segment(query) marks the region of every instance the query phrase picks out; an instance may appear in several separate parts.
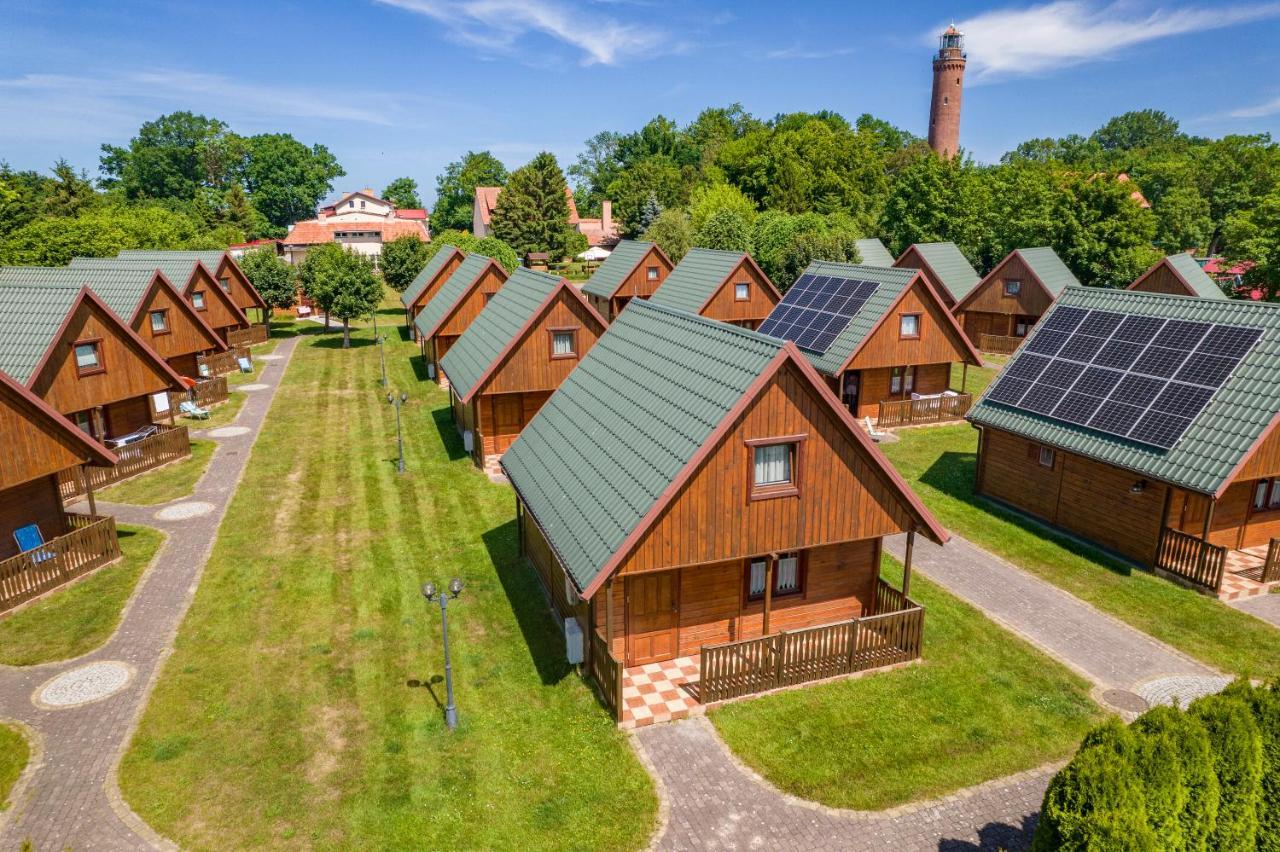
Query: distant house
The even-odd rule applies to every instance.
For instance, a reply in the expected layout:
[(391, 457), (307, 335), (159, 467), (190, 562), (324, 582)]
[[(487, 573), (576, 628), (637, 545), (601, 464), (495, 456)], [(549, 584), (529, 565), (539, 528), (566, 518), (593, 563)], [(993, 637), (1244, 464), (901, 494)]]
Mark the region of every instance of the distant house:
[[(579, 216), (571, 188), (566, 187), (566, 193), (569, 210), (569, 226), (586, 237), (590, 246), (612, 246), (618, 239), (618, 227), (612, 216), (612, 205), (610, 200), (601, 201), (602, 214), (601, 218), (583, 218)], [(492, 215), (503, 187), (476, 187), (474, 194), (472, 233), (479, 238), (492, 236)]]
[(654, 243), (622, 239), (582, 288), (595, 309), (611, 323), (633, 298), (646, 299), (664, 282), (675, 266), (662, 249)]
[(448, 244), (441, 246), (400, 296), (406, 312), (405, 323), (410, 330), (411, 338), (417, 340), (417, 332), (414, 326), (414, 319), (427, 303), (431, 301), (447, 279), (462, 264), (465, 254), (455, 247)]
[(953, 242), (916, 243), (908, 247), (894, 263), (895, 267), (921, 270), (942, 299), (949, 310), (976, 286), (981, 277)]
[(952, 311), (959, 320), (969, 340), (981, 350), (1010, 354), (1048, 308), (1054, 299), (1068, 286), (1079, 286), (1080, 282), (1049, 246), (1013, 250), (977, 285), (953, 307)]
[(1204, 272), (1216, 281), (1233, 289), (1237, 289), (1245, 286), (1245, 275), (1256, 266), (1256, 261), (1248, 260), (1233, 262), (1221, 257), (1210, 257), (1200, 261)]
[(478, 254), (469, 254), (418, 312), (414, 320), (415, 334), (419, 340), (430, 378), (436, 379), (443, 387), (448, 388), (448, 379), (439, 367), (440, 361), (510, 277), (504, 267), (496, 261)]
[(857, 239), (856, 243), (861, 259), (861, 265), (890, 267), (894, 265), (894, 257), (878, 238)]
[(439, 365), (450, 383), (453, 416), (467, 449), (481, 466), (494, 473), (499, 458), (605, 331), (606, 323), (572, 284), (562, 278), (522, 268), (516, 270), (443, 356)]
[(423, 209), (398, 209), (390, 202), (380, 198), (370, 188), (347, 193), (334, 203), (321, 208), (316, 218), (295, 223), (282, 241), (284, 257), (292, 264), (300, 264), (312, 246), (332, 241), (362, 255), (376, 259), (380, 256), (383, 244), (403, 236), (413, 236), (425, 242), (429, 241), (428, 214)]
[(962, 418), (970, 400), (963, 387), (951, 390), (952, 364), (981, 366), (981, 359), (928, 279), (919, 270), (813, 261), (758, 330), (763, 333), (795, 342), (851, 413), (860, 420), (868, 417), (883, 425)]
[(248, 252), (264, 249), (269, 249), (278, 256), (283, 254), (283, 248), (282, 241), (278, 239), (260, 239), (229, 245), (226, 251), (233, 260), (240, 261)]
[(1143, 273), (1126, 290), (1188, 296), (1210, 299), (1228, 299), (1221, 286), (1210, 277), (1190, 253), (1179, 253), (1163, 258)]
[(687, 311), (705, 317), (753, 329), (757, 328), (783, 297), (749, 253), (692, 248), (649, 298), (655, 303)]

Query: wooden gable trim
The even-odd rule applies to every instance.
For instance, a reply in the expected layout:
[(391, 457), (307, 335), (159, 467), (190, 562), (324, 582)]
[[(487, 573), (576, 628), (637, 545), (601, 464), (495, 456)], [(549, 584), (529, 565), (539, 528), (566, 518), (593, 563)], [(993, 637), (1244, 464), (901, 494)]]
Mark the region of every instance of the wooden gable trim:
[(474, 277), (467, 285), (457, 299), (429, 330), (419, 329), (419, 333), (428, 338), (434, 337), (439, 328), (447, 324), (466, 300), (475, 290), (484, 276), (492, 267), (502, 276), (504, 285), (511, 275), (497, 261), (491, 259)]
[(186, 316), (193, 320), (202, 336), (210, 343), (209, 347), (218, 351), (226, 351), (228, 347), (194, 307), (163, 273), (157, 270), (151, 286), (138, 302), (129, 321), (130, 325), (139, 321), (143, 306), (157, 289), (167, 289), (171, 294)]
[(118, 462), (116, 455), (74, 426), (64, 417), (38, 396), (0, 370), (0, 388), (6, 389), (17, 398), (16, 402), (28, 406), (35, 418), (44, 420), (50, 429), (79, 446), (86, 454), (85, 458), (106, 467), (115, 466)]
[(745, 264), (749, 264), (755, 271), (775, 298), (775, 306), (782, 298), (781, 294), (768, 276), (749, 253), (744, 252), (738, 262), (713, 290), (699, 307), (696, 313), (701, 314), (711, 303), (715, 298), (734, 277), (735, 273)]
[(196, 261), (196, 266), (183, 291), (185, 298), (189, 298), (199, 278), (199, 272), (203, 271), (211, 283), (206, 292), (212, 291), (216, 293), (216, 297), (225, 305), (244, 327), (248, 327), (250, 324), (246, 316), (240, 308), (221, 287), (216, 276), (200, 261)]
[(1021, 254), (1018, 248), (1011, 252), (985, 277), (976, 285), (960, 300), (951, 309), (952, 314), (959, 314), (965, 310), (966, 305), (989, 286), (996, 281), (1004, 267), (1015, 259), (1020, 260), (1034, 282), (1041, 289), (1048, 301), (1052, 303), (1056, 298), (1048, 289), (1033, 268)]
[(1167, 269), (1184, 289), (1185, 295), (1194, 297), (1198, 296), (1196, 291), (1174, 265), (1169, 262), (1167, 255), (1143, 272), (1136, 280), (1125, 289), (1130, 290), (1138, 290), (1141, 284), (1163, 267)]
[(559, 283), (550, 293), (511, 338), (473, 385), (469, 392), (461, 401), (465, 404), (470, 404), (519, 344), (526, 337), (537, 322), (548, 310), (562, 292), (568, 292), (570, 296), (585, 308), (591, 318), (599, 324), (601, 335), (609, 326), (579, 290), (562, 277)]
[(607, 299), (619, 298), (619, 292), (631, 276), (646, 263), (649, 257), (655, 253), (667, 265), (668, 275), (675, 265), (660, 247), (655, 242), (636, 262), (622, 278)]
[(1241, 471), (1264, 444), (1280, 423), (1280, 412), (1277, 412), (1271, 419), (1268, 424), (1237, 462), (1218, 488), (1212, 495), (1214, 499), (1220, 499), (1235, 480)]
[(983, 362), (981, 357), (961, 328), (954, 314), (946, 306), (928, 278), (922, 274), (922, 270), (915, 270), (915, 274), (855, 349), (837, 371), (837, 375), (844, 372), (895, 311), (917, 282), (921, 283), (928, 294), (925, 298), (932, 299), (943, 315), (944, 328), (950, 328), (955, 338), (953, 342), (959, 344), (962, 349), (966, 351), (972, 360), (965, 359), (967, 363), (982, 367)]
[(267, 306), (265, 301), (245, 274), (229, 253), (224, 252), (218, 271), (227, 270), (235, 277), (246, 290), (254, 302), (254, 306), (265, 310)]
[(455, 247), (449, 246), (450, 252), (441, 267), (429, 281), (421, 289), (407, 307), (411, 310), (423, 303), (423, 297), (428, 293), (432, 292), (434, 287), (441, 281), (441, 276), (448, 271), (455, 255), (461, 256), (465, 261), (465, 254)]

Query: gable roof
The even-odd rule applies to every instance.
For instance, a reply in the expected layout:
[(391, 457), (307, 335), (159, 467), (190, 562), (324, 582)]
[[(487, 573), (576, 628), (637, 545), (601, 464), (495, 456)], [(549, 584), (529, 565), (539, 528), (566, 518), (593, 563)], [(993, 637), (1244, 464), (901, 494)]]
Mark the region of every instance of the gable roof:
[(700, 248), (692, 248), (649, 299), (654, 303), (695, 313), (700, 312), (725, 282), (734, 269), (744, 260), (754, 268), (777, 297), (781, 298), (776, 288), (748, 253)]
[[(251, 281), (228, 250), (213, 249), (209, 250), (124, 250), (117, 255), (122, 259), (138, 259), (157, 260), (193, 258), (199, 260), (216, 280), (218, 270), (224, 262), (236, 273), (242, 284), (248, 288), (248, 292), (260, 307), (266, 307), (266, 303)], [(279, 245), (281, 240), (257, 240), (243, 245), (250, 246), (272, 244)]]
[(67, 267), (0, 267), (0, 284), (34, 285), (51, 283), (78, 287), (87, 286), (94, 290), (112, 311), (127, 322), (132, 320), (141, 301), (150, 290), (158, 271), (155, 267), (132, 267), (128, 265), (118, 265), (111, 259), (88, 259), (95, 262), (88, 264), (73, 264)]
[[(157, 251), (153, 252), (135, 251), (122, 251), (117, 258), (76, 258), (71, 262), (73, 267), (95, 267), (113, 263), (147, 269), (159, 269), (184, 297), (198, 270), (203, 270), (216, 285), (218, 281), (217, 269), (225, 252), (219, 251)], [(227, 306), (235, 317), (246, 326), (250, 324), (242, 309), (221, 286), (215, 286), (216, 293), (214, 297)]]
[(1190, 253), (1184, 252), (1167, 256), (1151, 266), (1126, 289), (1136, 290), (1142, 282), (1162, 267), (1166, 267), (1188, 288), (1189, 294), (1200, 298), (1224, 300), (1230, 299), (1219, 286), (1204, 270)]
[[(441, 361), (441, 367), (449, 378), (451, 388), (464, 402), (468, 402), (507, 353), (523, 335), (524, 331), (558, 292), (563, 289), (569, 292), (598, 317), (575, 287), (559, 277), (521, 267), (517, 269), (445, 355)], [(607, 327), (600, 319), (601, 328)]]
[(1003, 259), (952, 308), (953, 312), (959, 313), (999, 273), (1007, 262), (1014, 257), (1019, 258), (1046, 292), (1052, 301), (1068, 286), (1083, 286), (1051, 247), (1034, 247), (1014, 249)]
[(862, 265), (882, 266), (891, 267), (894, 263), (894, 258), (879, 238), (866, 238), (855, 241), (860, 255)]
[[(90, 462), (95, 462), (100, 466), (115, 466), (119, 460), (114, 454), (74, 425), (23, 385), (0, 370), (0, 398), (6, 398), (6, 404), (13, 409), (26, 404), (26, 419), (39, 422), (45, 430), (56, 434), (61, 443), (74, 445), (82, 458)], [(0, 466), (4, 465), (6, 459), (0, 458)]]
[(980, 276), (953, 242), (913, 243), (894, 264), (899, 264), (913, 248), (927, 265), (930, 276), (957, 301), (966, 296), (980, 280)]
[(488, 257), (478, 254), (469, 254), (422, 309), (414, 321), (416, 328), (426, 338), (433, 336), (437, 329), (459, 304), (481, 275), (494, 261)]
[[(793, 363), (817, 386), (822, 382), (793, 344), (640, 299), (619, 317), (541, 409), (500, 461), (516, 490), (578, 588), (589, 597), (690, 475), (764, 384), (783, 364)], [(827, 403), (918, 519), (926, 534), (941, 543), (947, 536), (835, 399), (819, 388), (816, 395)]]
[(413, 236), (424, 242), (430, 241), (424, 220), (404, 219), (383, 219), (372, 221), (340, 221), (340, 217), (334, 217), (334, 220), (318, 221), (304, 221), (296, 223), (282, 240), (284, 245), (315, 245), (335, 241), (337, 233), (357, 232), (371, 234), (376, 233), (383, 242), (389, 242), (400, 237)]
[(1252, 448), (1264, 437), (1280, 410), (1280, 305), (1237, 300), (1213, 300), (1105, 288), (1069, 287), (1061, 294), (1005, 368), (1010, 370), (1056, 310), (1065, 306), (1157, 317), (1263, 328), (1263, 336), (1172, 449), (1164, 450), (987, 401), (990, 388), (975, 404), (968, 417), (971, 422), (1008, 431), (1042, 443), (1205, 494), (1220, 495)]
[(454, 254), (461, 254), (460, 250), (451, 244), (444, 244), (435, 254), (412, 281), (401, 295), (402, 304), (407, 308), (412, 305), (435, 277), (447, 264)]
[[(604, 260), (591, 277), (582, 287), (582, 292), (605, 299), (612, 298), (628, 276), (634, 271), (637, 265), (655, 244), (651, 242), (628, 240), (622, 240), (617, 243), (609, 257)], [(666, 256), (659, 247), (659, 252)]]

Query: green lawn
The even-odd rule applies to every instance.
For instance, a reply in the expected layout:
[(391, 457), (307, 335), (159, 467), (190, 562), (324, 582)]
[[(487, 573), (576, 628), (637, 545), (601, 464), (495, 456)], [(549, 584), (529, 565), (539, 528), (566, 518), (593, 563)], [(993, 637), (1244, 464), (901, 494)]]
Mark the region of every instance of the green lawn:
[(156, 505), (190, 495), (193, 491), (196, 483), (206, 470), (217, 444), (212, 440), (191, 440), (191, 456), (180, 461), (173, 462), (161, 468), (143, 473), (124, 482), (106, 488), (96, 494), (100, 499), (110, 502), (140, 505)]
[(988, 354), (984, 354), (983, 359), (985, 367), (968, 366), (966, 379), (962, 363), (952, 363), (950, 387), (959, 390), (963, 386), (966, 392), (972, 394), (975, 398), (983, 392), (990, 383), (998, 374), (1008, 360), (1008, 356)]
[[(654, 825), (657, 802), (648, 777), (594, 694), (564, 661), (563, 640), (534, 574), (517, 556), (512, 491), (492, 484), (467, 460), (449, 418), (446, 394), (416, 377), (418, 348), (392, 332), (387, 349), (392, 388), (410, 393), (403, 417), (408, 473), (395, 474), (395, 416), (379, 384), (378, 351), (369, 328), (355, 332), (353, 350), (341, 350), (341, 334), (308, 324), (224, 523), (194, 601), (121, 767), (120, 784), (129, 805), (151, 825), (186, 849), (253, 847), (619, 849), (643, 847)], [(446, 732), (439, 607), (419, 595), (423, 581), (446, 582), (457, 574), (467, 587), (448, 610), (460, 728)]]
[(29, 748), (25, 738), (19, 730), (8, 725), (0, 724), (0, 813), (6, 810), (10, 807), (9, 796), (18, 779), (21, 775), (29, 759)]
[[(953, 791), (1071, 755), (1085, 732), (1102, 718), (1102, 711), (1089, 697), (1088, 682), (986, 618), (980, 612), (920, 576), (913, 578), (911, 596), (926, 607), (923, 663), (908, 668), (793, 690), (725, 705), (711, 713), (711, 721), (734, 752), (776, 786), (799, 797), (842, 808), (880, 809)], [(887, 580), (900, 588), (901, 566), (886, 555), (883, 568)]]
[(231, 392), (227, 401), (210, 409), (210, 416), (204, 420), (181, 418), (181, 422), (193, 430), (215, 428), (231, 424), (237, 417), (248, 397), (247, 392)]
[(164, 534), (152, 528), (120, 525), (118, 529), (122, 560), (99, 570), (77, 582), (0, 619), (0, 664), (22, 666), (73, 658), (89, 652), (104, 643), (116, 629), (125, 604), (132, 594), (139, 578), (164, 540)]
[(1159, 578), (1008, 509), (973, 495), (977, 432), (967, 424), (899, 432), (900, 442), (882, 445), (882, 449), (944, 526), (1143, 631), (1191, 655), (1230, 673), (1272, 678), (1280, 673), (1280, 636), (1272, 626), (1215, 600)]

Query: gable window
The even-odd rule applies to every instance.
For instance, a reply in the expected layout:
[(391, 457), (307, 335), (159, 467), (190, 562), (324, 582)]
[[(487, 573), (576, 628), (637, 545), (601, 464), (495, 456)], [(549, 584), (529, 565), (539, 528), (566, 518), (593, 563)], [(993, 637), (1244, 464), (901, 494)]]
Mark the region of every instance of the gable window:
[(916, 370), (914, 366), (910, 367), (898, 367), (892, 368), (890, 378), (890, 394), (904, 394), (913, 392)]
[(78, 375), (83, 376), (104, 372), (101, 355), (101, 342), (97, 340), (85, 340), (76, 342), (73, 346), (76, 366)]
[(192, 293), (192, 306), (198, 311), (202, 311), (206, 309), (205, 292), (199, 290)]
[(745, 583), (746, 597), (748, 601), (764, 600), (770, 566), (772, 562), (772, 598), (803, 593), (804, 580), (803, 561), (799, 553), (783, 553), (773, 557), (759, 557), (747, 560)]
[(921, 314), (904, 314), (900, 316), (900, 339), (920, 339), (920, 330)]
[(551, 329), (551, 359), (573, 358), (577, 356), (576, 347), (576, 329)]
[(153, 310), (149, 312), (149, 322), (152, 333), (157, 335), (169, 333), (168, 312), (167, 308), (166, 309)]
[(1020, 280), (1005, 280), (1003, 286), (1003, 292), (1006, 297), (1015, 297), (1020, 294), (1022, 283)]
[(746, 443), (749, 451), (750, 479), (751, 490), (748, 498), (752, 500), (794, 496), (799, 495), (799, 462), (800, 446), (807, 436), (803, 435), (747, 440)]
[(657, 281), (659, 277), (659, 267), (655, 266), (650, 266), (646, 268), (646, 281)]
[(1280, 478), (1261, 479), (1256, 483), (1253, 505), (1254, 510), (1276, 509), (1280, 507)]
[(1055, 462), (1055, 449), (1041, 445), (1038, 452), (1038, 463), (1042, 466), (1052, 469)]
[(230, 293), (230, 282), (229, 278), (223, 278), (219, 279), (219, 283), (224, 292)]
[(750, 290), (749, 283), (743, 282), (739, 282), (734, 284), (735, 301), (749, 301), (750, 295)]

